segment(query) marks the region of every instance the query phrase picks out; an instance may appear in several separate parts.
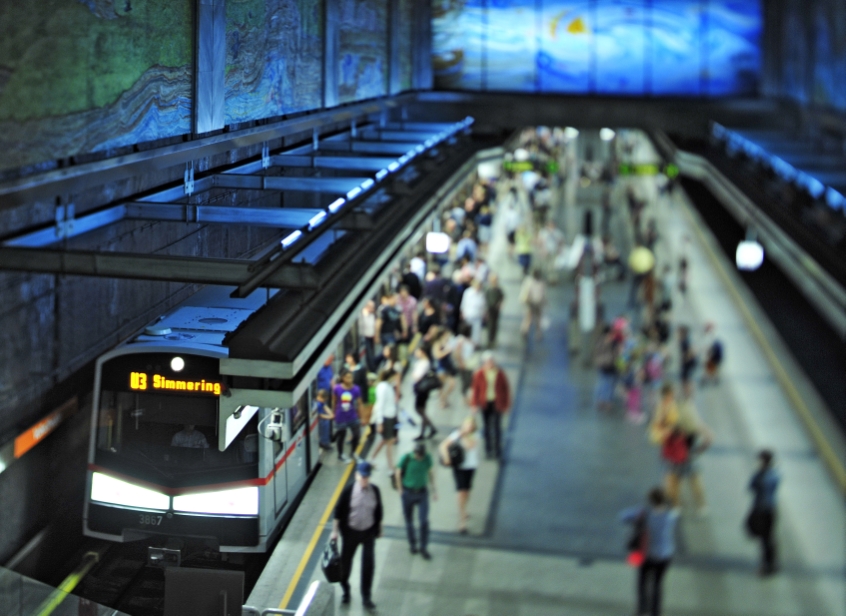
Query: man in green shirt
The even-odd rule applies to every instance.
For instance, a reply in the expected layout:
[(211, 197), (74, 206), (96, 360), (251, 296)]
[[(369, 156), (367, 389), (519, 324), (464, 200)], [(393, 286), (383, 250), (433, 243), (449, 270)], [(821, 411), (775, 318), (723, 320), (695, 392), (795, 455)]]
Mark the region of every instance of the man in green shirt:
[(418, 551), (413, 519), (414, 506), (418, 506), (418, 514), (420, 525), (420, 554), (428, 561), (431, 557), (427, 549), (429, 532), (429, 493), (427, 487), (431, 483), (431, 492), (433, 500), (437, 500), (437, 495), (434, 478), (432, 457), (427, 451), (424, 443), (420, 442), (415, 445), (413, 453), (407, 453), (401, 459), (396, 470), (396, 482), (401, 498), (411, 553), (415, 555)]

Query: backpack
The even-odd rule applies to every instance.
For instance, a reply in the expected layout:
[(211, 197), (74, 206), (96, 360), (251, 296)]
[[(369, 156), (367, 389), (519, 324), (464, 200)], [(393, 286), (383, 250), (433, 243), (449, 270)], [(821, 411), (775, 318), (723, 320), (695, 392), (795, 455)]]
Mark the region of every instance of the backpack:
[(664, 459), (673, 464), (683, 464), (689, 459), (689, 445), (687, 436), (676, 428), (666, 439), (663, 444), (661, 454)]

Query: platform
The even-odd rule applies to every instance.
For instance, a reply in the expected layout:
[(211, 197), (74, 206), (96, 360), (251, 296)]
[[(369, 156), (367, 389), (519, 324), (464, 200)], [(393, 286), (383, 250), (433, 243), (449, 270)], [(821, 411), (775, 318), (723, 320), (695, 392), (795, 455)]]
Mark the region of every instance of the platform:
[[(471, 498), (471, 536), (456, 535), (456, 503), (449, 470), (438, 467), (439, 500), (432, 505), (431, 562), (409, 553), (396, 494), (390, 489), (383, 462), (374, 474), (386, 500), (385, 536), (376, 543), (376, 574), (373, 598), (384, 616), (500, 615), (615, 616), (634, 612), (634, 571), (623, 562), (627, 529), (616, 521), (621, 508), (642, 502), (644, 493), (663, 478), (657, 449), (647, 440), (645, 428), (625, 422), (620, 411), (601, 415), (592, 406), (594, 371), (583, 356), (567, 354), (567, 310), (574, 291), (570, 282), (550, 289), (550, 327), (544, 341), (526, 351), (519, 335), (518, 268), (505, 255), (501, 220), (497, 222), (490, 263), (502, 276), (506, 293), (499, 354), (516, 390), (515, 406), (507, 428), (503, 463), (484, 462)], [(613, 193), (612, 231), (624, 256), (631, 243), (624, 193), (630, 181), (651, 198), (644, 219), (656, 218), (661, 236), (656, 251), (658, 259), (674, 263), (683, 249), (690, 263), (689, 293), (674, 299), (672, 322), (700, 328), (707, 321), (714, 321), (727, 350), (720, 384), (696, 391), (696, 407), (715, 434), (714, 444), (700, 460), (710, 513), (698, 518), (685, 500), (679, 530), (678, 551), (665, 582), (665, 614), (669, 616), (846, 615), (846, 582), (844, 578), (846, 512), (842, 496), (780, 379), (772, 358), (796, 370), (773, 334), (763, 342), (750, 331), (750, 317), (766, 332), (766, 320), (752, 303), (738, 303), (744, 296), (729, 264), (714, 251), (709, 235), (680, 189), (669, 198), (659, 198), (653, 177), (621, 179)], [(294, 605), (310, 579), (323, 579), (315, 558), (328, 538), (329, 526), (318, 523), (347, 468), (326, 461), (248, 601), (255, 606)], [(757, 577), (758, 546), (745, 536), (741, 525), (751, 499), (745, 487), (755, 465), (755, 451), (765, 446), (775, 449), (782, 482), (779, 492), (780, 517), (777, 531), (782, 569), (775, 577)], [(578, 187), (572, 174), (562, 190), (564, 204), (555, 215), (560, 223), (569, 222), (568, 238), (585, 207), (599, 208), (599, 189)], [(629, 283), (606, 283), (602, 293), (608, 317), (624, 312)], [(449, 412), (430, 407), (441, 437), (465, 415), (456, 397)], [(637, 136), (634, 162), (651, 162), (658, 157), (642, 135)], [(337, 613), (361, 615), (357, 566), (352, 573), (353, 602)], [(406, 426), (401, 435), (401, 451), (409, 450), (413, 433)], [(311, 559), (301, 559), (310, 542), (317, 546)], [(801, 387), (801, 374), (789, 375)], [(840, 448), (840, 436), (829, 434)], [(410, 409), (407, 393), (402, 405)]]

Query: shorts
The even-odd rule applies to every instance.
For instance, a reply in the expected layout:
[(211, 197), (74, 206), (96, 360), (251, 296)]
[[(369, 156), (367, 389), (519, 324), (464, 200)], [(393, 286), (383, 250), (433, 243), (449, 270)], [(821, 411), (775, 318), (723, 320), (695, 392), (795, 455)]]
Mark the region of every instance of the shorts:
[(438, 373), (445, 373), (451, 376), (457, 376), (458, 371), (453, 363), (451, 356), (448, 355), (438, 360)]
[(472, 485), (475, 469), (453, 469), (453, 473), (457, 491), (468, 491), (472, 489)]
[(384, 418), (382, 424), (382, 436), (384, 440), (388, 441), (392, 440), (396, 438), (397, 434), (396, 428), (397, 418)]

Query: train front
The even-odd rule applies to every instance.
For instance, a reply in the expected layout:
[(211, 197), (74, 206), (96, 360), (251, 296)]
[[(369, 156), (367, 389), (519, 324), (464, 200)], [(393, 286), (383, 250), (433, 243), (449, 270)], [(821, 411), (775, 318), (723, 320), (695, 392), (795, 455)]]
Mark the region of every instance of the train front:
[(224, 439), (219, 439), (218, 409), (220, 397), (227, 394), (219, 373), (219, 358), (197, 354), (166, 352), (132, 352), (124, 346), (97, 361), (84, 526), (85, 535), (121, 542), (147, 540), (150, 546), (179, 549), (190, 543), (225, 552), (259, 551), (259, 466), (257, 424), (259, 419), (256, 407), (245, 407), (226, 421)]

